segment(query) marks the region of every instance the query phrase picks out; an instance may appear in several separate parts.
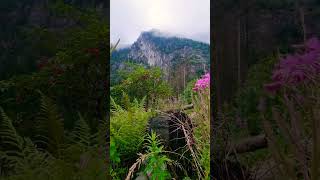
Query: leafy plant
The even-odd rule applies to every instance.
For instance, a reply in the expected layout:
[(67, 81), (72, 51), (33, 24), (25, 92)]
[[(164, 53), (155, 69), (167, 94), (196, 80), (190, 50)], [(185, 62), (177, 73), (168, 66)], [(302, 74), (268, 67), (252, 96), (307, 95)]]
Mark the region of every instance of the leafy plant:
[[(1, 136), (0, 142), (2, 145), (0, 149), (1, 155), (0, 160), (1, 158), (1, 170), (4, 169), (10, 172), (14, 166), (18, 163), (16, 159), (22, 156), (21, 152), (23, 149), (23, 139), (19, 136), (12, 123), (11, 119), (7, 116), (2, 108), (0, 108), (1, 117), (0, 132), (0, 138)], [(1, 172), (0, 174), (1, 174), (5, 172)]]
[(194, 87), (194, 85), (196, 81), (196, 80), (196, 79), (189, 82), (188, 83), (182, 94), (183, 94), (184, 101), (189, 104), (190, 103), (192, 103), (192, 97), (194, 93), (193, 89)]
[(146, 164), (143, 172), (153, 180), (164, 180), (170, 178), (170, 174), (167, 169), (167, 163), (171, 162), (171, 161), (167, 156), (162, 154), (163, 152), (163, 147), (160, 142), (157, 138), (157, 136), (155, 132), (151, 132), (151, 134), (147, 136), (146, 140), (147, 142), (146, 146), (147, 148), (147, 152), (148, 156), (145, 162)]
[[(250, 135), (255, 135), (259, 134), (262, 130), (262, 124), (259, 120), (260, 113), (257, 108), (259, 104), (259, 98), (266, 95), (264, 88), (264, 83), (268, 82), (270, 78), (270, 74), (274, 66), (276, 58), (274, 57), (269, 57), (262, 60), (258, 63), (252, 66), (249, 70), (247, 79), (243, 87), (239, 89), (237, 94), (233, 103), (233, 109), (231, 108), (228, 109), (229, 113), (232, 113), (233, 119), (240, 119), (246, 123)], [(277, 104), (276, 97), (272, 97), (267, 100), (271, 103)]]
[[(144, 99), (140, 102), (136, 101), (130, 105), (132, 105), (129, 111), (123, 108), (115, 103), (111, 96), (111, 100), (112, 104), (111, 107), (116, 109), (111, 111), (112, 114), (110, 120), (110, 131), (111, 139), (113, 139), (119, 148), (118, 151), (120, 155), (129, 154), (134, 154), (142, 147), (144, 139), (144, 135), (146, 131), (147, 125), (149, 119), (152, 115), (152, 111), (145, 111), (144, 106)], [(127, 130), (130, 129), (130, 131)]]
[(42, 142), (43, 144), (50, 152), (58, 155), (59, 152), (57, 152), (61, 147), (63, 143), (64, 133), (64, 129), (63, 120), (60, 115), (57, 106), (51, 101), (52, 100), (40, 92), (41, 96), (41, 110), (39, 115), (38, 124), (39, 138), (39, 142)]
[[(145, 97), (141, 101), (135, 100), (127, 103), (125, 108), (117, 104), (111, 96), (110, 100), (111, 106), (110, 129), (110, 149), (111, 169), (111, 173), (113, 178), (120, 178), (125, 175), (128, 164), (135, 160), (137, 152), (138, 152), (142, 149), (144, 140), (144, 135), (146, 132), (148, 121), (152, 116), (153, 112), (145, 110), (144, 106), (145, 102)], [(124, 98), (126, 95), (124, 92)]]
[[(104, 155), (101, 155), (100, 149), (102, 148), (101, 144), (97, 144), (96, 138), (101, 132), (95, 134), (91, 134), (85, 122), (81, 116), (72, 133), (73, 140), (80, 140), (77, 142), (67, 140), (63, 133), (58, 136), (59, 137), (64, 140), (55, 148), (59, 148), (53, 154), (46, 150), (51, 146), (39, 148), (28, 138), (23, 138), (17, 134), (10, 118), (1, 110), (0, 132), (2, 145), (0, 150), (1, 168), (1, 178), (5, 177), (10, 180), (21, 179), (69, 179), (73, 177), (79, 178), (100, 179), (106, 179), (105, 174), (106, 172), (104, 160)], [(56, 106), (50, 99), (43, 95), (42, 108), (42, 120), (46, 123), (56, 121), (59, 113), (56, 110)], [(55, 141), (57, 137), (56, 133), (60, 133), (53, 128), (49, 134), (45, 139), (50, 143), (57, 142), (50, 140), (51, 136)], [(63, 124), (60, 124), (57, 129), (63, 128)], [(88, 138), (84, 138), (84, 135), (89, 132), (87, 135)], [(55, 125), (58, 123), (49, 123)], [(44, 128), (49, 126), (41, 126)], [(59, 155), (55, 153), (59, 151)], [(105, 127), (102, 131), (105, 132)]]

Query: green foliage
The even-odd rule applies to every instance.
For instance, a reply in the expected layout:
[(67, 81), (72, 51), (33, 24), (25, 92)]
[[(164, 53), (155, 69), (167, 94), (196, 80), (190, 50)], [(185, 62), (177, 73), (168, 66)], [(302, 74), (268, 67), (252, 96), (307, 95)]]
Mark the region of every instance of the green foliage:
[(196, 167), (201, 166), (201, 169), (197, 169), (197, 173), (199, 178), (206, 179), (210, 179), (210, 137), (211, 139), (210, 130), (210, 93), (210, 89), (206, 89), (206, 91), (199, 92), (195, 92), (192, 98), (192, 104), (195, 106), (192, 112), (192, 122), (195, 128), (193, 131), (193, 136), (195, 140), (195, 146), (194, 151), (197, 152), (197, 155), (193, 157), (194, 166)]
[(171, 160), (165, 155), (163, 155), (163, 147), (158, 139), (156, 134), (155, 132), (151, 132), (151, 134), (147, 136), (146, 140), (147, 142), (147, 146), (146, 144), (148, 157), (146, 160), (146, 164), (144, 168), (144, 173), (149, 176), (152, 180), (161, 180), (170, 179), (170, 174), (167, 168), (167, 163), (171, 162)]
[[(13, 125), (11, 120), (6, 114), (2, 108), (0, 110), (1, 111), (0, 132), (0, 138), (1, 136), (0, 143), (1, 144), (0, 151), (0, 159), (2, 163), (0, 165), (2, 166), (0, 170), (5, 169), (7, 171), (12, 171), (12, 169), (17, 163), (17, 158), (15, 157), (19, 157), (22, 155), (21, 152), (23, 149), (23, 140), (18, 134)], [(5, 173), (7, 172), (2, 172), (0, 171), (0, 174)]]
[(38, 129), (41, 139), (38, 139), (42, 142), (44, 142), (47, 147), (48, 151), (52, 153), (57, 154), (56, 150), (59, 150), (61, 145), (63, 144), (64, 132), (64, 127), (62, 118), (60, 114), (59, 115), (58, 107), (47, 97), (44, 94), (40, 93), (41, 95), (41, 108), (38, 123)]
[[(75, 8), (60, 1), (50, 1), (48, 8), (46, 2), (44, 9), (50, 15), (50, 19), (57, 20), (63, 19), (74, 25), (65, 25), (62, 30), (44, 25), (37, 28), (26, 26), (22, 29), (18, 26), (7, 39), (15, 43), (14, 37), (18, 38), (17, 47), (7, 48), (0, 60), (5, 60), (5, 67), (11, 67), (7, 69), (0, 69), (0, 80), (0, 98), (1, 106), (6, 110), (6, 114), (1, 110), (2, 117), (0, 123), (0, 161), (1, 179), (72, 179), (106, 179), (107, 172), (105, 163), (106, 131), (108, 126), (105, 115), (106, 105), (105, 98), (107, 72), (105, 68), (107, 64), (107, 48), (109, 44), (109, 28), (107, 20), (92, 10)], [(29, 3), (24, 2), (18, 2), (23, 7)], [(20, 70), (20, 65), (25, 68)]]
[(112, 141), (117, 145), (117, 152), (122, 156), (131, 156), (136, 154), (141, 148), (143, 144), (144, 138), (143, 138), (146, 131), (147, 125), (149, 118), (154, 114), (150, 111), (145, 111), (144, 104), (144, 98), (141, 102), (135, 101), (130, 104), (129, 111), (116, 104), (111, 96), (111, 108), (110, 129), (110, 133)]
[[(148, 121), (153, 115), (153, 112), (149, 111), (146, 111), (144, 107), (145, 103), (145, 97), (140, 102), (134, 98), (133, 102), (126, 101), (125, 105), (127, 106), (123, 107), (117, 104), (111, 96), (110, 101), (111, 110), (110, 125), (110, 157), (111, 163), (110, 173), (113, 179), (123, 179), (126, 174), (130, 164), (134, 162), (137, 157), (137, 153), (142, 149), (144, 140), (144, 135), (146, 132)], [(123, 97), (127, 97), (128, 98), (127, 94), (123, 93)]]
[[(241, 88), (236, 96), (235, 103), (236, 112), (234, 112), (234, 116), (238, 116), (243, 119), (247, 121), (248, 129), (250, 134), (255, 135), (259, 134), (262, 130), (262, 126), (261, 121), (259, 121), (260, 117), (260, 113), (258, 109), (259, 101), (261, 96), (265, 96), (266, 94), (263, 87), (264, 83), (267, 83), (270, 78), (270, 75), (275, 63), (275, 57), (271, 57), (262, 60), (262, 61), (252, 66), (249, 71), (248, 75), (247, 80), (242, 88)], [(272, 104), (273, 99), (267, 100)]]
[(144, 32), (144, 36), (151, 39), (151, 41), (157, 46), (155, 47), (159, 49), (163, 52), (167, 54), (174, 52), (174, 51), (183, 49), (185, 47), (193, 47), (203, 54), (208, 57), (210, 48), (209, 48), (208, 44), (195, 41), (188, 39), (176, 37), (166, 38), (164, 38), (160, 36), (156, 36), (152, 34), (154, 32)]
[[(7, 179), (11, 180), (20, 179), (60, 179), (71, 179), (75, 178), (86, 179), (105, 179), (106, 171), (104, 159), (105, 158), (100, 149), (105, 147), (95, 141), (96, 134), (91, 134), (88, 126), (81, 116), (76, 124), (71, 136), (73, 140), (81, 140), (78, 142), (72, 141), (68, 141), (63, 132), (57, 131), (62, 128), (63, 130), (63, 124), (59, 123), (59, 114), (56, 110), (56, 105), (47, 97), (42, 94), (41, 115), (43, 121), (55, 127), (53, 128), (47, 126), (43, 126), (44, 130), (50, 132), (46, 139), (53, 144), (57, 141), (57, 137), (61, 138), (63, 141), (59, 142), (59, 146), (56, 146), (58, 152), (61, 152), (62, 155), (53, 154), (48, 151), (53, 149), (47, 148), (42, 148), (38, 147), (28, 138), (23, 138), (17, 134), (10, 118), (1, 110), (2, 116), (0, 126), (1, 144), (0, 155), (2, 169), (1, 175)], [(91, 142), (82, 141), (87, 133), (87, 137), (86, 140)], [(105, 127), (102, 131), (105, 133)], [(100, 134), (101, 132), (96, 133)]]
[(90, 144), (91, 132), (90, 128), (85, 120), (79, 112), (79, 119), (80, 120), (76, 121), (73, 132), (71, 133), (71, 137), (74, 142), (89, 146)]
[(187, 86), (183, 92), (182, 94), (185, 102), (189, 104), (192, 103), (192, 97), (194, 93), (193, 88), (194, 88), (194, 84), (195, 84), (197, 80), (195, 80), (197, 79), (193, 80), (189, 82), (188, 82)]
[(115, 163), (120, 163), (120, 159), (119, 154), (118, 154), (116, 145), (114, 140), (112, 138), (110, 141), (110, 158), (111, 162), (117, 164)]
[[(107, 65), (107, 48), (109, 45), (109, 29), (107, 21), (97, 14), (86, 10), (81, 10), (65, 5), (73, 10), (66, 14), (61, 14), (61, 12), (55, 9), (50, 9), (55, 16), (63, 15), (64, 18), (82, 25), (76, 26), (68, 26), (62, 31), (46, 27), (29, 29), (25, 32), (28, 37), (26, 41), (32, 41), (27, 46), (29, 52), (33, 52), (32, 57), (30, 56), (34, 63), (34, 72), (23, 75), (17, 72), (7, 80), (0, 83), (0, 88), (2, 91), (0, 98), (3, 107), (8, 110), (8, 115), (15, 115), (20, 112), (19, 118), (24, 120), (16, 128), (25, 135), (30, 135), (34, 133), (30, 124), (35, 121), (36, 110), (33, 106), (38, 106), (40, 101), (37, 91), (39, 89), (50, 98), (54, 99), (58, 105), (65, 120), (64, 124), (67, 129), (71, 129), (73, 124), (77, 119), (78, 112), (83, 112), (83, 115), (91, 119), (87, 124), (92, 128), (96, 128), (99, 120), (104, 119), (106, 103), (103, 99), (105, 99), (106, 84), (105, 80), (108, 74), (105, 68)], [(39, 68), (35, 67), (36, 61), (39, 61)], [(59, 4), (59, 8), (64, 4)], [(78, 15), (82, 16), (79, 19)]]
[[(122, 70), (119, 74), (123, 77), (121, 83), (112, 87), (111, 90), (111, 94), (115, 99), (116, 102), (120, 102), (122, 98), (122, 92), (125, 92), (130, 97), (134, 97), (140, 100), (144, 97), (146, 97), (146, 106), (152, 105), (156, 104), (158, 99), (168, 97), (171, 93), (171, 89), (164, 79), (163, 81), (161, 69), (157, 67), (146, 68), (141, 65), (133, 64), (128, 64), (128, 70)], [(132, 101), (132, 99), (129, 100)]]

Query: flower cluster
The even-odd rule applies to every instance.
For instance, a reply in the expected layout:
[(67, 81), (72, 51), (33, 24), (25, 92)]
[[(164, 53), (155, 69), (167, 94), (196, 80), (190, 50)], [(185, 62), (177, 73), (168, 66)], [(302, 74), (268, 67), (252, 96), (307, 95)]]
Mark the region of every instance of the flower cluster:
[(206, 73), (208, 74), (203, 75), (201, 79), (197, 80), (193, 89), (195, 91), (200, 91), (210, 87), (210, 73)]
[(90, 54), (95, 56), (98, 57), (100, 52), (98, 48), (87, 48), (85, 51)]
[(294, 86), (300, 83), (312, 80), (315, 76), (320, 74), (320, 43), (319, 39), (315, 38), (311, 38), (303, 45), (304, 49), (303, 53), (298, 53), (291, 55), (286, 56), (285, 58), (281, 59), (279, 64), (278, 64), (273, 72), (272, 81), (271, 83), (265, 85), (265, 89), (270, 92), (275, 92), (285, 86)]

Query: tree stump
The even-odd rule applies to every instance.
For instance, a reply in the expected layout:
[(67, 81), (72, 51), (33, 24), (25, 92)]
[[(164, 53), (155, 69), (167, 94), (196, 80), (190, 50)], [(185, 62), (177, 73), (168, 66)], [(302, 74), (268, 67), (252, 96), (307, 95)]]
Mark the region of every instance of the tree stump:
[[(172, 110), (161, 114), (155, 117), (150, 119), (149, 122), (148, 132), (154, 131), (160, 138), (162, 142), (165, 146), (167, 150), (176, 153), (168, 154), (171, 159), (179, 160), (179, 163), (183, 166), (184, 170), (173, 167), (170, 169), (174, 169), (176, 177), (180, 177), (185, 175), (185, 171), (191, 178), (194, 171), (192, 165), (192, 159), (190, 153), (186, 151), (188, 147), (185, 135), (186, 131), (189, 137), (193, 139), (192, 133), (192, 126), (191, 119), (187, 115), (187, 114), (179, 110)], [(180, 157), (183, 153), (183, 158)]]
[(157, 116), (149, 120), (148, 132), (151, 133), (151, 131), (153, 131), (157, 133), (164, 145), (170, 149), (170, 150), (174, 151), (185, 146), (186, 144), (185, 133), (183, 132), (182, 125), (188, 131), (192, 131), (192, 124), (190, 118), (184, 112), (177, 110), (171, 110), (173, 111), (168, 111)]

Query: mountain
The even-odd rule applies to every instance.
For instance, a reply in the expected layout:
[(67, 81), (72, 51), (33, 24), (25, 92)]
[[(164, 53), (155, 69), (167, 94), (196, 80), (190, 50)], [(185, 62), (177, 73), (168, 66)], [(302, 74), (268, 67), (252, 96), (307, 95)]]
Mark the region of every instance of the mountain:
[(175, 88), (178, 91), (182, 90), (187, 82), (201, 75), (210, 69), (210, 48), (208, 44), (189, 39), (172, 36), (169, 35), (156, 30), (142, 32), (136, 41), (129, 47), (120, 49), (112, 53), (111, 60), (111, 80), (113, 84), (117, 82), (117, 70), (122, 68), (124, 62), (132, 62), (146, 65), (147, 66), (155, 66), (159, 67), (163, 70), (165, 79), (169, 81)]

